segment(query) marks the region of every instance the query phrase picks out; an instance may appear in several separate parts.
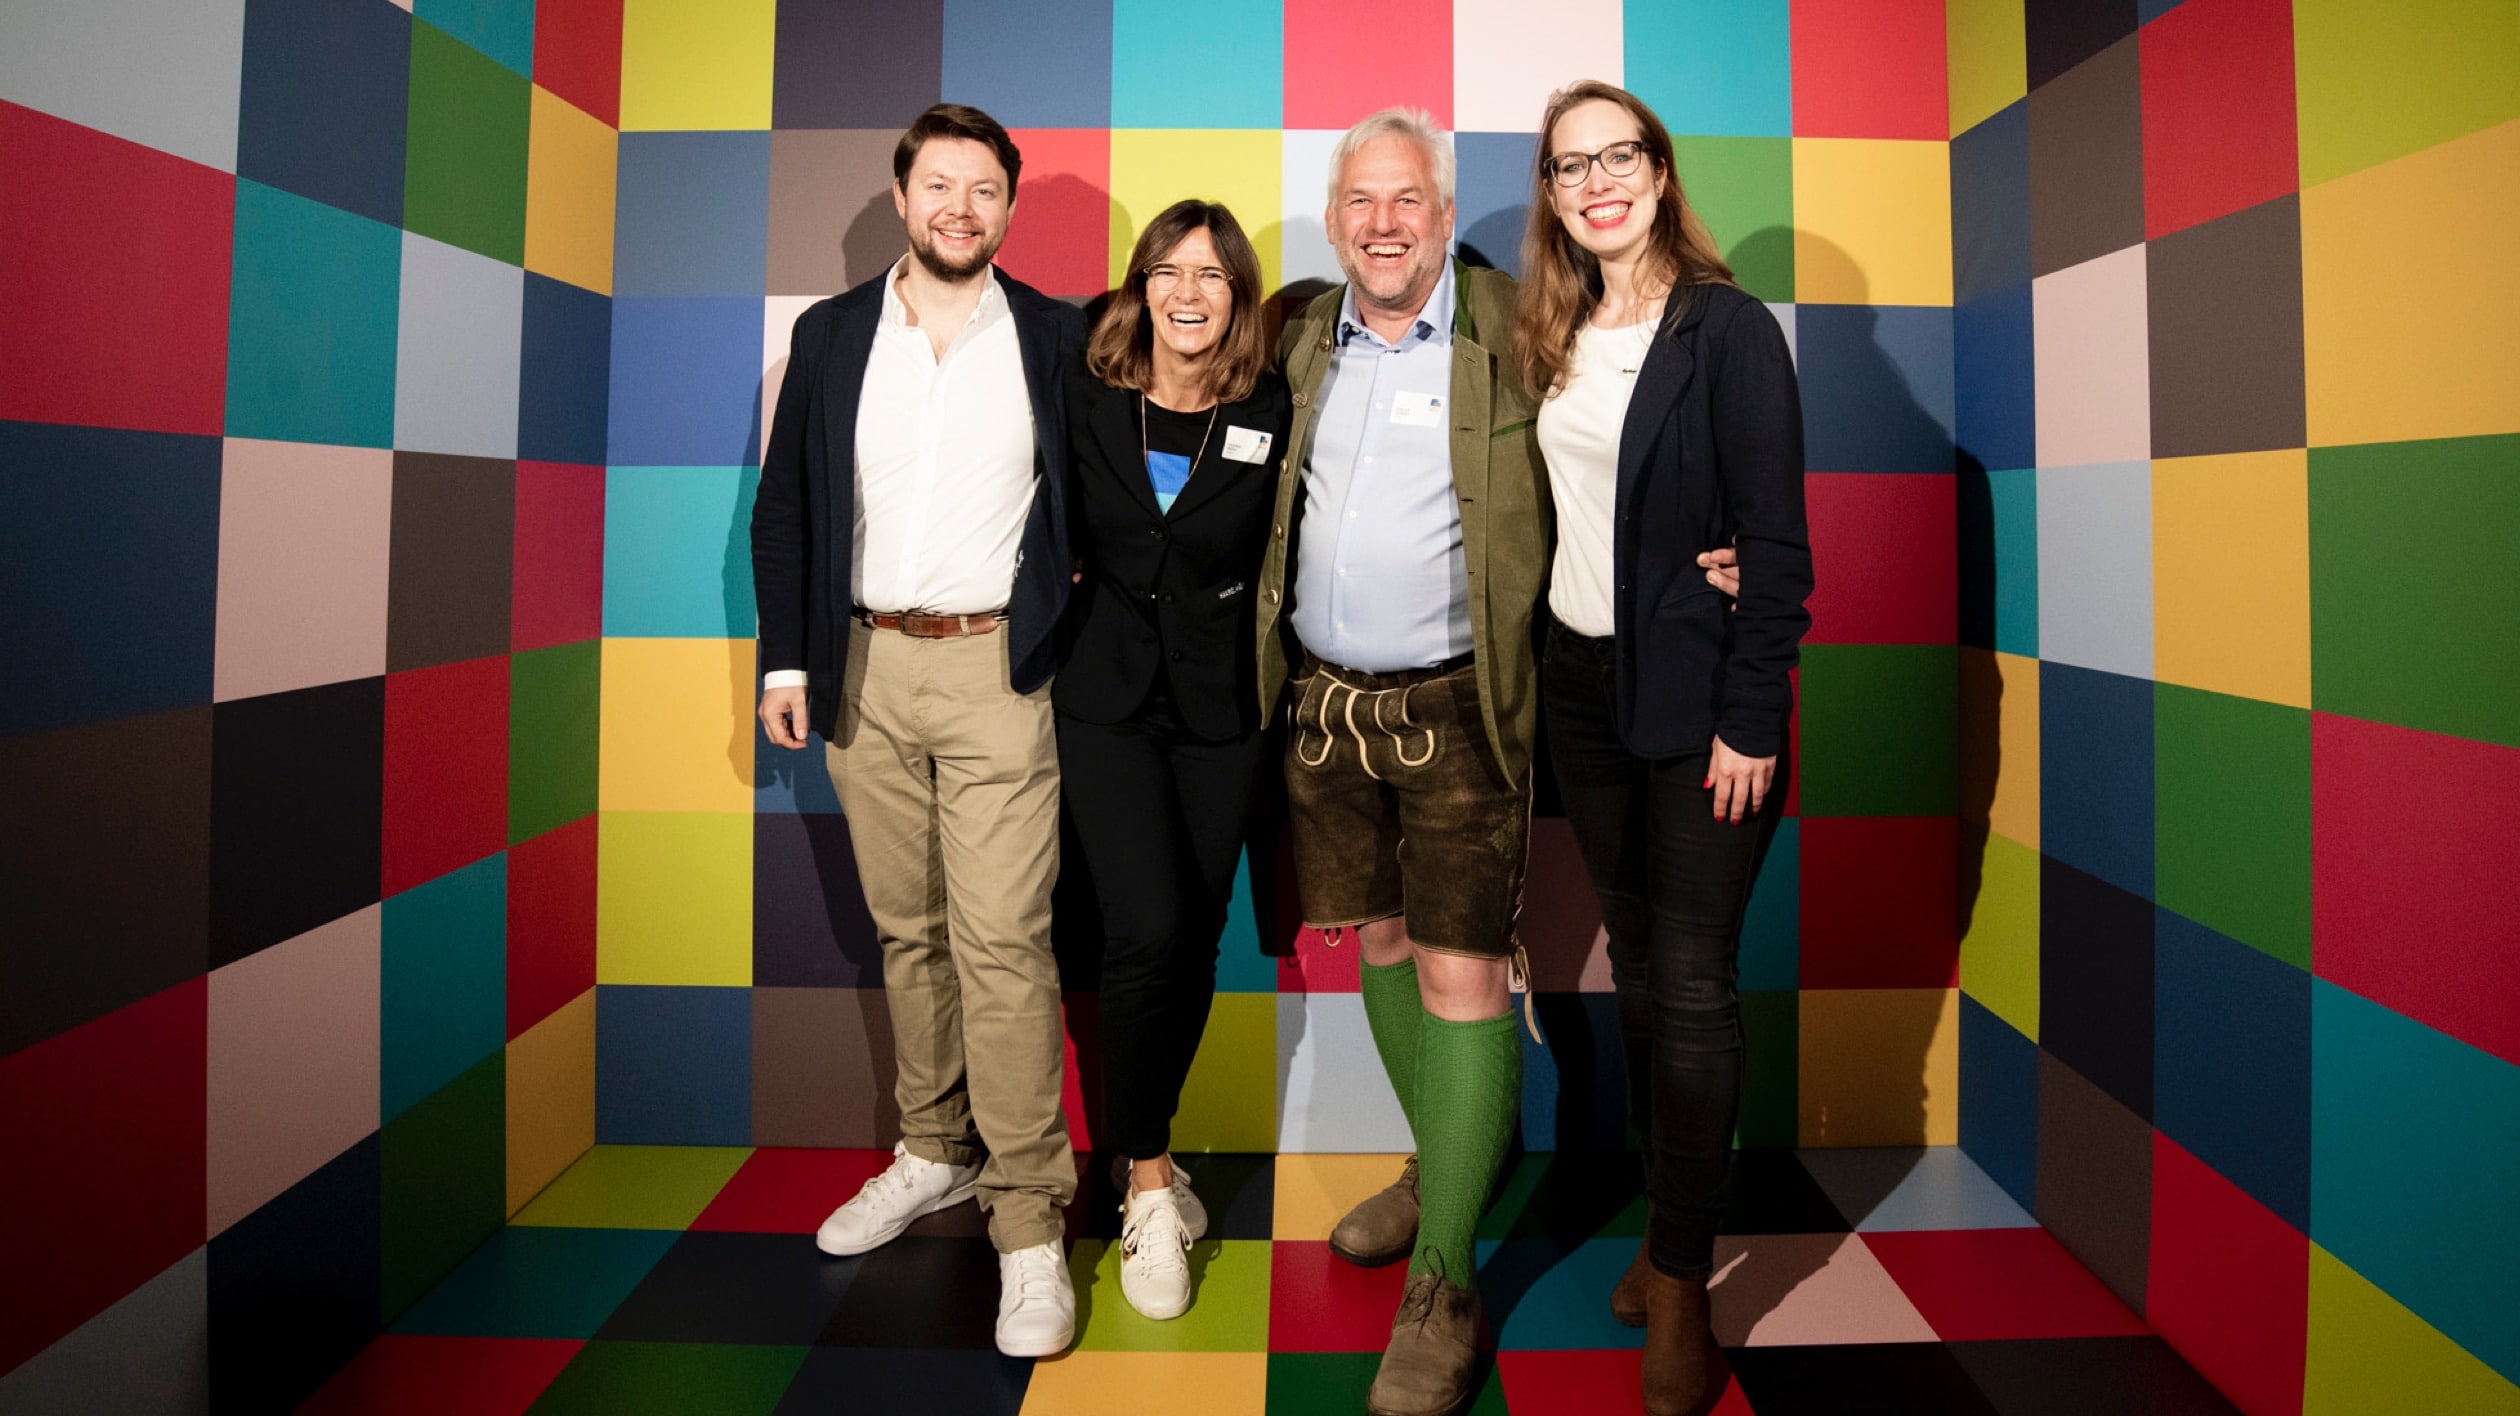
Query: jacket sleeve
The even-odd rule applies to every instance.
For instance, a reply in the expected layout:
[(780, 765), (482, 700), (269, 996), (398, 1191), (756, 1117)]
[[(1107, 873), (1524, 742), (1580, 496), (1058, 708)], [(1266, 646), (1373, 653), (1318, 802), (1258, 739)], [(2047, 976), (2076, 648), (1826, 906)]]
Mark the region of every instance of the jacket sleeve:
[(1754, 300), (1744, 300), (1727, 323), (1711, 405), (1716, 456), (1737, 545), (1742, 590), (1735, 610), (1733, 650), (1727, 662), (1716, 733), (1736, 752), (1759, 758), (1780, 753), (1792, 700), (1791, 673), (1811, 620), (1805, 604), (1814, 587), (1804, 494), (1803, 432), (1797, 381), (1789, 349), (1771, 312)]
[(805, 446), (811, 404), (819, 386), (818, 367), (829, 311), (818, 305), (799, 317), (792, 330), (790, 354), (778, 395), (751, 522), (752, 561), (759, 634), (758, 673), (806, 668), (809, 510)]

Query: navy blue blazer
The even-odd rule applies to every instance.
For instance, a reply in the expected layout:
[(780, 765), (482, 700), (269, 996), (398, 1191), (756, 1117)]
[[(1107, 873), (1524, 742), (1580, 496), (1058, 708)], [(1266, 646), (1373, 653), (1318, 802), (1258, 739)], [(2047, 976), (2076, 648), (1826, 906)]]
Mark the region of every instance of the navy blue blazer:
[[(1639, 370), (1620, 439), (1614, 509), (1614, 620), (1618, 728), (1629, 750), (1649, 758), (1703, 752), (1716, 734), (1735, 752), (1759, 758), (1781, 752), (1793, 701), (1789, 678), (1811, 618), (1804, 605), (1814, 585), (1804, 500), (1802, 424), (1795, 370), (1780, 326), (1763, 304), (1735, 287), (1709, 283), (1670, 309)], [(1707, 582), (1695, 556), (1737, 540), (1742, 585), (1737, 606)]]
[[(887, 273), (808, 308), (794, 324), (789, 361), (777, 400), (750, 529), (759, 639), (758, 672), (803, 669), (808, 673), (808, 721), (828, 740), (834, 732), (849, 635), (856, 426), (864, 378), (879, 321)], [(1069, 355), (1083, 346), (1087, 327), (1083, 312), (993, 270), (1011, 307), (1036, 434), (1035, 493), (1020, 544), (1005, 630), (1013, 687), (1028, 692), (1050, 679), (1054, 636), (1071, 584), (1065, 499), (1068, 450), (1061, 374)]]

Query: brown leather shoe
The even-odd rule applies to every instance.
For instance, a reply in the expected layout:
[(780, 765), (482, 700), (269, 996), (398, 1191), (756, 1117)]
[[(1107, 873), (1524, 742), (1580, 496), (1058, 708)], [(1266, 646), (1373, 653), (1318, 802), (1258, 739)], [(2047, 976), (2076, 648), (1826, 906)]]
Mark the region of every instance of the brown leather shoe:
[(1419, 1172), (1418, 1156), (1411, 1154), (1396, 1182), (1362, 1201), (1336, 1224), (1328, 1241), (1333, 1252), (1350, 1263), (1366, 1267), (1381, 1267), (1413, 1254), (1420, 1217)]
[(1632, 1328), (1645, 1327), (1648, 1319), (1646, 1289), (1647, 1276), (1652, 1271), (1648, 1253), (1651, 1240), (1641, 1241), (1631, 1264), (1614, 1286), (1609, 1299), (1612, 1314), (1619, 1323)]
[(1391, 1335), (1367, 1399), (1368, 1416), (1452, 1416), (1476, 1395), (1483, 1307), (1476, 1292), (1456, 1286), (1434, 1271), (1413, 1277), (1404, 1292)]
[(1706, 1278), (1678, 1279), (1648, 1267), (1644, 1281), (1647, 1314), (1645, 1343), (1640, 1376), (1647, 1416), (1705, 1416), (1721, 1400), (1729, 1381), (1729, 1368), (1711, 1332)]

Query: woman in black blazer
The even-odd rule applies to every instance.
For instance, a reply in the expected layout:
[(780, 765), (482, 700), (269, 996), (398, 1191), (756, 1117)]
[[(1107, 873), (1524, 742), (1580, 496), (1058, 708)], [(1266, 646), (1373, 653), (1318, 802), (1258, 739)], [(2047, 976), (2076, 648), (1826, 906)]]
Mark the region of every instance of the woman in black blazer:
[(1100, 905), (1106, 937), (1100, 996), (1106, 1143), (1129, 1160), (1120, 1287), (1133, 1306), (1150, 1318), (1178, 1317), (1190, 1301), (1186, 1249), (1205, 1230), (1205, 1213), (1169, 1154), (1170, 1125), (1210, 1010), (1218, 951), (1261, 753), (1252, 604), (1291, 413), (1285, 382), (1268, 367), (1259, 265), (1248, 239), (1225, 206), (1184, 200), (1149, 223), (1067, 389), (1074, 540), (1081, 567), (1053, 692), (1065, 803)]
[[(1581, 82), (1553, 96), (1542, 123), (1515, 341), (1530, 387), (1547, 393), (1538, 421), (1560, 537), (1552, 565), (1542, 682), (1547, 738), (1570, 824), (1602, 905), (1628, 1070), (1631, 1123), (1647, 1144), (1648, 1238), (1611, 1300), (1621, 1320), (1647, 1327), (1643, 1387), (1651, 1413), (1705, 1411), (1724, 1393), (1724, 1366), (1707, 1321), (1706, 1288), (1740, 1094), (1741, 1039), (1735, 982), (1741, 922), (1757, 867), (1782, 809), (1793, 670), (1813, 580), (1804, 508), (1800, 408), (1790, 353), (1773, 315), (1741, 290), (1682, 195), (1666, 128), (1638, 98), (1608, 84)], [(1738, 540), (1739, 605), (1729, 608), (1707, 555)]]

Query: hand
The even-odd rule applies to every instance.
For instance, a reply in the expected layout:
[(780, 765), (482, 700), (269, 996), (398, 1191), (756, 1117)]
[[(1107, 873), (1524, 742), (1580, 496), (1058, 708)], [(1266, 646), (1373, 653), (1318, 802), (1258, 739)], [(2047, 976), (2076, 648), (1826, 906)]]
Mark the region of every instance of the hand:
[(773, 745), (793, 750), (805, 747), (808, 728), (806, 689), (790, 686), (765, 689), (757, 713)]
[(1712, 741), (1708, 777), (1704, 786), (1713, 789), (1713, 812), (1717, 820), (1738, 823), (1747, 815), (1755, 816), (1762, 806), (1772, 782), (1777, 758), (1773, 756), (1756, 758), (1744, 756), (1731, 750), (1718, 735)]
[(1737, 600), (1740, 590), (1740, 579), (1737, 564), (1737, 552), (1731, 545), (1698, 554), (1695, 562), (1706, 571), (1706, 580), (1727, 595)]

